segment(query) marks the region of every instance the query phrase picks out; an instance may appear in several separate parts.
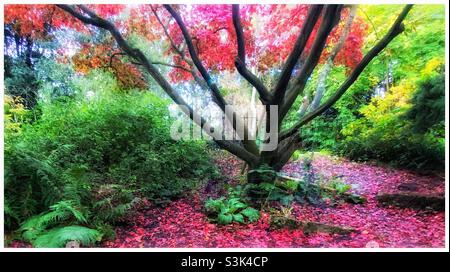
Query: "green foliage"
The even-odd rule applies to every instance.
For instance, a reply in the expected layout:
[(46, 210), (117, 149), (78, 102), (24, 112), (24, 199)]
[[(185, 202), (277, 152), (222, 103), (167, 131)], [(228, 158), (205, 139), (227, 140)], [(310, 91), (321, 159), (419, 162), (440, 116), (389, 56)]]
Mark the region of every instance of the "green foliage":
[(327, 187), (336, 190), (337, 194), (341, 195), (345, 193), (352, 188), (351, 187), (351, 186), (345, 183), (341, 180), (338, 178), (334, 178), (329, 182), (327, 183)]
[(258, 220), (260, 216), (259, 211), (249, 206), (241, 199), (240, 195), (242, 194), (241, 190), (236, 191), (230, 188), (228, 198), (223, 197), (216, 199), (208, 199), (205, 203), (205, 209), (208, 215), (220, 224), (231, 224), (232, 222), (243, 223), (253, 222)]
[(362, 204), (366, 202), (365, 198), (359, 195), (349, 193), (351, 186), (343, 181), (338, 177), (334, 176), (327, 180), (319, 180), (318, 182), (320, 185), (321, 190), (320, 191), (320, 196), (323, 201), (327, 201), (329, 204), (333, 205), (338, 203), (347, 202), (354, 204)]
[[(373, 159), (390, 162), (405, 167), (422, 170), (433, 169), (442, 170), (444, 166), (445, 135), (443, 122), (445, 106), (442, 87), (443, 73), (439, 74), (440, 64), (432, 59), (423, 71), (423, 80), (418, 82), (419, 88), (412, 82), (404, 81), (391, 89), (383, 98), (379, 97), (373, 99), (371, 103), (360, 110), (364, 117), (349, 123), (342, 133), (345, 137), (339, 146), (339, 152), (344, 155), (356, 160)], [(429, 68), (430, 64), (434, 69)]]
[(442, 68), (442, 72), (438, 75), (422, 82), (411, 100), (412, 106), (410, 110), (407, 114), (407, 116), (413, 123), (414, 130), (417, 132), (425, 132), (435, 125), (445, 121), (445, 75)]
[[(39, 214), (30, 218), (23, 222), (19, 230), (24, 240), (34, 243), (36, 242), (42, 245), (54, 236), (60, 235), (59, 231), (54, 233), (52, 228), (50, 231), (46, 230), (56, 225), (62, 224), (87, 223), (86, 217), (80, 209), (81, 208), (76, 207), (74, 203), (70, 201), (61, 201), (50, 207), (50, 211)], [(65, 233), (65, 237), (69, 237), (70, 231), (66, 229)], [(45, 237), (41, 239), (42, 235)]]
[(38, 96), (39, 83), (36, 77), (35, 71), (28, 65), (25, 62), (22, 58), (14, 59), (7, 57), (5, 59), (5, 93), (12, 96), (17, 97), (21, 97), (23, 100), (26, 108), (30, 108), (34, 107), (37, 102)]
[(21, 96), (17, 96), (11, 97), (13, 96), (4, 95), (4, 123), (5, 135), (7, 136), (6, 141), (9, 141), (8, 137), (12, 137), (17, 136), (20, 132), (23, 124), (28, 123), (33, 121), (32, 111), (25, 108), (24, 104), (24, 100)]
[(255, 180), (256, 179), (260, 182), (269, 182), (273, 181), (276, 176), (276, 171), (271, 167), (266, 164), (263, 164), (258, 167), (259, 168), (252, 169), (248, 171), (248, 174), (253, 175), (255, 176)]
[(317, 204), (323, 201), (330, 200), (331, 203), (335, 203), (345, 201), (356, 204), (362, 203), (366, 200), (358, 195), (348, 193), (351, 187), (338, 177), (334, 176), (327, 178), (320, 174), (316, 174), (312, 164), (313, 160), (313, 152), (299, 155), (302, 159), (302, 178), (292, 178), (279, 174), (275, 182), (265, 182), (257, 184), (247, 184), (244, 188), (243, 192), (248, 196), (270, 206), (272, 204), (280, 204), (287, 209), (294, 201), (301, 203), (307, 202)]
[(51, 101), (59, 97), (63, 96), (74, 97), (79, 92), (80, 86), (77, 86), (76, 81), (77, 76), (75, 72), (71, 66), (54, 60), (43, 58), (38, 61), (35, 65), (36, 66), (35, 71), (36, 77), (40, 87), (39, 90), (40, 99), (42, 100)]
[(92, 245), (101, 240), (102, 236), (101, 233), (96, 230), (80, 226), (68, 226), (64, 227), (58, 227), (46, 232), (38, 237), (33, 243), (33, 246), (40, 248), (53, 248), (64, 247), (68, 241), (78, 241), (81, 245), (86, 246)]
[[(38, 215), (43, 218), (33, 222), (34, 228), (42, 231), (49, 227), (66, 226), (75, 223), (109, 231), (107, 225), (115, 222), (131, 212), (135, 206), (143, 198), (162, 204), (191, 191), (203, 180), (216, 171), (211, 164), (203, 142), (172, 140), (170, 136), (170, 120), (166, 102), (150, 93), (131, 92), (127, 94), (118, 92), (115, 80), (108, 80), (110, 76), (104, 73), (95, 72), (86, 78), (76, 80), (75, 87), (80, 90), (79, 94), (71, 98), (64, 96), (55, 99), (49, 103), (41, 102), (42, 115), (39, 120), (31, 124), (22, 125), (21, 133), (5, 142), (5, 221), (7, 229), (14, 229), (29, 218)], [(66, 217), (72, 218), (79, 216), (75, 211), (81, 211), (85, 220), (66, 221)], [(56, 208), (57, 204), (70, 203), (75, 208), (70, 213), (69, 206)], [(47, 217), (58, 219), (56, 225), (51, 220), (46, 224)], [(65, 235), (67, 230), (61, 230), (54, 235)]]
[[(444, 155), (444, 95), (442, 66), (444, 62), (445, 50), (445, 14), (443, 5), (415, 5), (405, 21), (405, 32), (392, 41), (368, 66), (358, 79), (335, 105), (301, 129), (302, 142), (307, 150), (329, 150), (336, 154), (348, 157), (355, 160), (377, 160), (387, 162), (398, 166), (421, 170), (433, 169), (443, 169)], [(358, 15), (370, 21), (364, 52), (369, 49), (386, 33), (401, 9), (402, 5), (362, 5)], [(333, 67), (328, 77), (323, 102), (343, 83), (348, 74), (345, 67)], [(299, 118), (297, 113), (303, 97), (299, 97), (285, 120), (284, 126), (288, 127)], [(311, 77), (305, 91), (306, 96), (312, 97), (317, 86), (319, 68)]]
[(266, 164), (262, 164), (255, 168), (248, 171), (248, 173), (247, 177), (254, 183), (254, 182), (261, 183), (267, 182), (269, 183), (274, 181), (277, 175), (277, 173), (273, 168)]

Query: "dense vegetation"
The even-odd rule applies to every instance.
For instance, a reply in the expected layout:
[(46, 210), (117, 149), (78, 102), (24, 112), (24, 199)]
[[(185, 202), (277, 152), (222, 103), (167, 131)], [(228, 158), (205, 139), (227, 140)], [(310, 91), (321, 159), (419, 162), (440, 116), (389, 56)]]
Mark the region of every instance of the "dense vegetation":
[[(18, 228), (20, 222), (23, 237), (39, 246), (45, 246), (48, 239), (57, 239), (49, 244), (65, 242), (56, 236), (65, 237), (59, 232), (72, 230), (73, 225), (80, 225), (99, 230), (101, 234), (112, 234), (108, 226), (129, 212), (145, 198), (155, 203), (163, 204), (192, 190), (214, 172), (202, 142), (175, 141), (170, 138), (169, 131), (171, 122), (168, 116), (167, 102), (150, 93), (131, 91), (124, 93), (118, 88), (115, 80), (108, 73), (95, 72), (73, 84), (78, 93), (70, 98), (62, 96), (49, 103), (39, 102), (39, 115), (36, 120), (26, 122), (30, 113), (18, 102), (8, 100), (6, 112), (8, 117), (5, 151), (5, 194), (7, 198), (5, 204), (5, 224), (8, 229)], [(97, 85), (97, 92), (86, 91)], [(80, 235), (84, 235), (83, 229), (77, 229)], [(65, 228), (56, 230), (57, 225)], [(87, 231), (87, 238), (93, 232)]]
[[(311, 150), (323, 149), (357, 160), (377, 160), (416, 170), (443, 170), (445, 153), (444, 113), (445, 105), (444, 101), (445, 77), (443, 68), (445, 44), (444, 36), (439, 34), (444, 32), (444, 17), (439, 6), (421, 6), (411, 12), (407, 31), (408, 35), (403, 35), (391, 43), (388, 51), (374, 61), (348, 93), (322, 116), (314, 120), (303, 132), (302, 136), (306, 138), (306, 146)], [(395, 11), (395, 6), (368, 6), (363, 16), (373, 17), (370, 34), (367, 38), (368, 44), (377, 39), (393, 17), (391, 11)], [(341, 67), (333, 70), (329, 77), (327, 88), (333, 89), (345, 76), (345, 70)], [(316, 86), (317, 74), (312, 77), (313, 83), (308, 91), (313, 93)]]
[[(251, 99), (252, 106), (267, 104), (261, 85), (290, 94), (295, 93), (294, 78), (304, 82), (301, 95), (295, 96), (282, 124), (283, 131), (287, 131), (300, 119), (317, 110), (308, 104), (316, 98), (318, 86), (324, 85), (323, 101), (330, 99), (374, 46), (380, 42), (394, 23), (403, 6), (359, 6), (352, 24), (350, 8), (343, 9), (341, 18), (350, 21), (346, 42), (330, 61), (329, 57), (340, 35), (346, 32), (344, 23), (321, 22), (311, 28), (311, 37), (303, 46), (304, 51), (288, 69), (282, 65), (296, 45), (297, 34), (310, 11), (306, 6), (241, 6), (242, 21), (237, 24), (236, 9), (227, 6), (179, 8), (196, 15), (186, 19), (194, 37), (197, 52), (211, 78), (203, 78), (194, 55), (183, 42), (186, 38), (174, 23), (165, 22), (179, 10), (165, 10), (162, 6), (138, 5), (134, 9), (119, 5), (91, 6), (98, 14), (120, 25), (123, 36), (137, 52), (143, 52), (147, 58), (125, 52), (108, 33), (95, 25), (89, 27), (54, 5), (18, 6), (5, 8), (4, 178), (5, 182), (5, 226), (9, 241), (15, 239), (26, 241), (36, 247), (64, 247), (69, 241), (78, 241), (83, 246), (92, 246), (101, 241), (114, 239), (116, 227), (126, 221), (143, 207), (175, 207), (175, 213), (181, 213), (177, 207), (178, 199), (189, 199), (200, 192), (218, 190), (220, 194), (205, 195), (193, 207), (207, 215), (210, 222), (220, 225), (266, 225), (264, 212), (291, 217), (293, 203), (336, 206), (346, 203), (361, 205), (367, 202), (366, 197), (354, 193), (352, 186), (335, 174), (324, 176), (314, 172), (313, 159), (303, 151), (323, 151), (355, 161), (376, 161), (411, 170), (443, 172), (445, 160), (445, 129), (444, 8), (437, 5), (416, 5), (404, 19), (405, 31), (397, 36), (365, 67), (364, 71), (339, 100), (288, 138), (296, 143), (273, 161), (263, 159), (264, 152), (256, 151), (263, 162), (254, 165), (240, 155), (250, 153), (262, 143), (259, 139), (248, 146), (237, 141), (225, 142), (205, 140), (174, 140), (171, 136), (174, 108), (169, 98), (189, 101), (212, 112), (220, 107), (221, 97), (246, 112)], [(228, 150), (244, 161), (238, 181), (222, 184), (229, 176), (221, 177), (214, 161), (226, 169), (228, 165), (217, 148)], [(246, 35), (252, 30), (254, 35), (246, 40), (248, 66), (257, 77), (257, 82), (244, 81), (234, 69), (245, 69), (246, 53), (236, 49), (240, 23)], [(301, 164), (298, 179), (279, 181), (279, 171), (289, 161)], [(319, 28), (328, 23), (331, 27), (322, 42), (323, 49), (312, 61), (310, 57)], [(170, 88), (159, 82), (155, 72), (168, 77)], [(145, 69), (145, 59), (152, 59), (156, 70)], [(307, 72), (302, 71), (309, 62), (315, 62), (317, 68)], [(257, 182), (246, 181), (244, 173), (255, 174)], [(287, 82), (273, 80), (287, 76)], [(197, 125), (185, 118), (191, 128)], [(239, 64), (239, 58), (244, 58), (243, 68)], [(323, 73), (331, 62), (329, 74)], [(267, 32), (260, 24), (274, 30)], [(264, 131), (264, 125), (254, 131)]]

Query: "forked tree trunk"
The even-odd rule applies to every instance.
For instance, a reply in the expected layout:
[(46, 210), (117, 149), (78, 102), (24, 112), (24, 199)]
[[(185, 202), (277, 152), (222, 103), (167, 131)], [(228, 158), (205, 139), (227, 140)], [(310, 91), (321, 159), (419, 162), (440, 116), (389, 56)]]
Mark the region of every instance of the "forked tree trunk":
[(288, 162), (291, 157), (293, 153), (301, 147), (301, 140), (299, 134), (294, 134), (294, 135), (280, 142), (279, 143), (277, 149), (272, 151), (261, 152), (261, 154), (257, 163), (249, 165), (247, 176), (247, 181), (251, 183), (260, 184), (258, 183), (266, 182), (273, 183), (277, 177), (277, 173), (282, 170), (283, 166)]
[[(244, 32), (240, 20), (239, 5), (232, 5), (232, 12), (233, 24), (235, 28), (238, 54), (235, 63), (236, 68), (243, 78), (249, 82), (257, 91), (262, 104), (266, 106), (266, 115), (268, 120), (270, 113), (270, 105), (278, 106), (278, 125), (283, 124), (283, 120), (298, 98), (303, 96), (307, 82), (319, 62), (320, 57), (326, 45), (328, 36), (339, 22), (343, 5), (311, 5), (304, 23), (299, 31), (299, 35), (289, 56), (273, 89), (269, 90), (259, 78), (246, 67), (246, 56)], [(377, 42), (366, 54), (336, 91), (324, 102), (302, 116), (290, 127), (278, 133), (279, 143), (276, 149), (272, 151), (260, 151), (254, 140), (250, 140), (244, 136), (249, 135), (248, 127), (244, 127), (243, 138), (239, 142), (220, 139), (213, 139), (219, 146), (249, 164), (248, 181), (252, 183), (275, 180), (276, 173), (287, 163), (293, 152), (299, 148), (301, 142), (299, 134), (301, 128), (323, 113), (337, 102), (353, 84), (371, 61), (396, 37), (405, 30), (403, 22), (413, 5), (406, 5), (384, 37)], [(174, 102), (181, 106), (184, 113), (191, 118), (193, 122), (203, 128), (206, 123), (205, 118), (194, 118), (194, 110), (173, 87), (144, 53), (127, 42), (115, 24), (100, 17), (86, 6), (56, 5), (86, 24), (107, 30), (112, 36), (122, 51), (145, 69)], [(194, 78), (203, 86), (209, 89), (214, 103), (225, 113), (227, 104), (218, 87), (201, 61), (188, 29), (176, 8), (169, 5), (163, 5), (175, 20), (182, 34), (190, 56), (188, 63), (191, 63)], [(305, 48), (307, 42), (316, 25), (318, 25), (313, 43), (298, 74), (292, 78), (293, 71)], [(226, 114), (227, 120), (232, 120), (234, 132), (241, 126), (235, 118), (236, 112)], [(173, 44), (176, 52), (180, 51), (183, 60), (185, 55)], [(213, 136), (210, 129), (204, 131)]]

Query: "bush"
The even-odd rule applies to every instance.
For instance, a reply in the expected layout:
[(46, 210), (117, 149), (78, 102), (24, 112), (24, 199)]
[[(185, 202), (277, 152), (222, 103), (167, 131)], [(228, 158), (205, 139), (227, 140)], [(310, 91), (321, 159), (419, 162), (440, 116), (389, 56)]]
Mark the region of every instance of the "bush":
[(421, 83), (418, 90), (414, 95), (412, 99), (412, 107), (406, 117), (413, 121), (413, 127), (415, 132), (425, 132), (435, 125), (445, 121), (445, 78), (444, 67), (441, 67), (441, 72), (437, 75), (422, 82)]
[(223, 197), (216, 199), (209, 198), (205, 203), (205, 210), (212, 220), (220, 224), (226, 225), (235, 222), (243, 224), (246, 223), (250, 223), (256, 221), (261, 217), (259, 211), (249, 206), (246, 202), (242, 197), (241, 188), (234, 189), (230, 187), (228, 194), (228, 198)]
[[(83, 93), (75, 98), (60, 98), (50, 104), (41, 104), (42, 114), (39, 120), (32, 124), (23, 124), (20, 133), (16, 133), (5, 142), (5, 229), (14, 229), (29, 218), (36, 215), (42, 215), (53, 211), (49, 207), (61, 202), (70, 204), (73, 210), (80, 211), (87, 220), (81, 224), (94, 228), (103, 228), (105, 224), (113, 223), (124, 215), (144, 197), (156, 203), (165, 203), (195, 188), (199, 183), (201, 178), (208, 178), (210, 173), (214, 173), (203, 142), (175, 141), (170, 138), (170, 120), (166, 102), (149, 93), (116, 94), (110, 91), (102, 91), (95, 93)], [(81, 222), (70, 220), (63, 220), (50, 227), (69, 226)], [(67, 229), (60, 229), (55, 235), (67, 235)], [(44, 227), (43, 232), (49, 231)]]
[(372, 102), (360, 110), (364, 117), (348, 124), (342, 131), (345, 138), (338, 146), (337, 151), (341, 154), (353, 159), (361, 160), (374, 159), (400, 166), (420, 170), (443, 170), (445, 159), (445, 134), (444, 113), (445, 109), (444, 96), (444, 73), (438, 69), (438, 74), (433, 73), (418, 84), (418, 88), (413, 84), (404, 82), (392, 88), (384, 98), (374, 98)]
[[(301, 129), (302, 146), (309, 151), (325, 150), (356, 160), (378, 160), (398, 166), (419, 170), (444, 170), (445, 128), (444, 119), (445, 105), (443, 64), (445, 55), (444, 22), (445, 17), (441, 7), (433, 6), (419, 6), (407, 16), (411, 22), (419, 18), (425, 23), (420, 26), (412, 24), (405, 29), (405, 33), (411, 33), (415, 35), (401, 35), (390, 43), (389, 48), (376, 57), (344, 95), (332, 107)], [(367, 17), (376, 14), (380, 21), (376, 23), (378, 29), (387, 31), (392, 14), (399, 7), (379, 6), (364, 6)], [(333, 94), (345, 80), (349, 74), (344, 67), (336, 66), (331, 70), (326, 83), (326, 91), (322, 103)], [(298, 119), (298, 111), (303, 97), (299, 96), (292, 109), (285, 119), (284, 126), (289, 127)], [(311, 75), (303, 94), (312, 100), (312, 96), (316, 91), (319, 69)], [(378, 38), (373, 31), (365, 39), (365, 44), (370, 47)]]

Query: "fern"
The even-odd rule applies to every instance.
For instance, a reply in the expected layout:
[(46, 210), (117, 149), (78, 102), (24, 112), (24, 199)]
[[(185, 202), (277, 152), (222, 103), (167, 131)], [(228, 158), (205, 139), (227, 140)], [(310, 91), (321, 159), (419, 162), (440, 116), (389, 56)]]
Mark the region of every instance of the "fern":
[(126, 188), (124, 186), (116, 184), (101, 185), (97, 192), (99, 200), (94, 203), (92, 208), (95, 213), (95, 219), (99, 219), (103, 221), (112, 222), (116, 221), (130, 211), (140, 199), (133, 195), (134, 191)]
[(33, 242), (33, 246), (41, 248), (55, 248), (64, 247), (68, 241), (77, 241), (86, 246), (92, 245), (101, 240), (102, 236), (101, 233), (96, 230), (80, 226), (74, 226), (59, 227), (50, 230), (37, 237)]
[(56, 224), (71, 220), (73, 217), (76, 222), (82, 223), (86, 223), (87, 221), (85, 217), (78, 209), (74, 207), (73, 202), (69, 201), (61, 201), (56, 204), (51, 206), (49, 212), (45, 212), (38, 215), (30, 218), (23, 223), (19, 229), (24, 239), (30, 242), (34, 240), (43, 232), (49, 227)]
[(125, 203), (123, 204), (113, 205), (111, 201), (111, 198), (107, 198), (100, 201), (99, 201), (94, 204), (94, 209), (97, 209), (99, 212), (96, 216), (97, 219), (106, 220), (104, 221), (114, 222), (119, 218), (123, 216), (134, 206), (134, 202)]
[(84, 223), (88, 222), (87, 221), (86, 218), (82, 212), (79, 209), (75, 208), (74, 203), (71, 201), (61, 201), (56, 204), (50, 207), (51, 210), (56, 211), (65, 211), (69, 213), (75, 218), (77, 222)]

